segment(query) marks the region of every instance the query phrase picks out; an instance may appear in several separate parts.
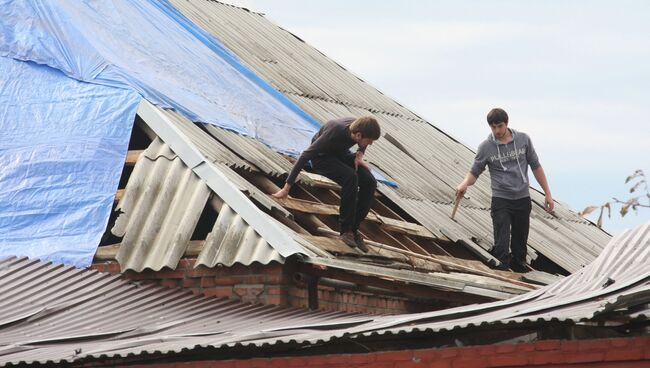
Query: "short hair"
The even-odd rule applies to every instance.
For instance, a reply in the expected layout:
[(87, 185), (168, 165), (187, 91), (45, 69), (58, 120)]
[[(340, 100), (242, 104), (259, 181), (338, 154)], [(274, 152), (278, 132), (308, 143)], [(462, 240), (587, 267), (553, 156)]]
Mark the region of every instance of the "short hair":
[(487, 121), (489, 125), (495, 125), (503, 122), (507, 124), (508, 122), (508, 115), (505, 110), (504, 110), (500, 108), (494, 108), (488, 113), (487, 117)]
[(379, 139), (381, 132), (379, 124), (375, 118), (371, 116), (364, 116), (356, 119), (350, 126), (350, 131), (353, 133), (360, 133), (365, 138), (369, 138), (375, 140)]

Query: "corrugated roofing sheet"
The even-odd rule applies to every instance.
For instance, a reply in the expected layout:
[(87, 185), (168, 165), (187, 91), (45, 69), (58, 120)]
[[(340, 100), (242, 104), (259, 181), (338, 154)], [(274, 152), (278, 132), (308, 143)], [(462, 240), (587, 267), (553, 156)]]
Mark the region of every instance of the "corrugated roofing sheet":
[(530, 328), (551, 320), (569, 323), (623, 321), (625, 314), (645, 319), (647, 315), (643, 311), (650, 296), (650, 223), (615, 237), (595, 262), (576, 273), (549, 286), (503, 301), (416, 314), (391, 316), (370, 316), (312, 312), (278, 307), (253, 305), (194, 296), (182, 291), (132, 284), (111, 275), (30, 260), (13, 258), (0, 261), (0, 364), (15, 363), (76, 361), (88, 357), (122, 357), (147, 353), (167, 354), (200, 347), (224, 348), (231, 346), (243, 346), (263, 350), (278, 344), (304, 345), (317, 343), (322, 345), (342, 337), (362, 343), (365, 337), (397, 334), (428, 333), (466, 329), (474, 327), (526, 324)]
[(0, 346), (0, 365), (22, 362), (71, 362), (90, 356), (125, 356), (130, 353), (179, 351), (185, 348), (207, 345), (289, 335), (293, 331), (287, 326), (298, 325), (308, 328), (313, 325), (334, 326), (348, 326), (371, 320), (367, 316), (327, 312), (314, 313), (304, 310), (245, 304), (226, 300), (194, 296), (189, 292), (127, 282), (114, 275), (50, 264), (34, 260), (12, 258), (0, 260)]
[[(295, 36), (270, 22), (260, 14), (208, 0), (172, 0), (173, 4), (194, 22), (215, 36), (234, 52), (255, 72), (288, 96), (302, 108), (321, 122), (337, 117), (373, 114), (379, 118), (386, 136), (376, 142), (366, 155), (368, 160), (400, 185), (396, 190), (380, 184), (379, 190), (431, 231), (437, 233), (449, 225), (449, 214), (436, 207), (441, 204), (451, 205), (455, 186), (466, 174), (475, 155), (471, 150), (355, 76)], [(534, 206), (529, 243), (533, 250), (543, 254), (572, 273), (591, 261), (608, 241), (609, 235), (558, 202), (554, 216), (544, 213), (540, 206)], [(489, 174), (485, 173), (462, 202), (458, 218), (472, 212), (473, 217), (457, 228), (462, 238), (483, 238), (486, 245), (493, 242), (492, 233), (485, 228), (491, 221), (489, 213), (490, 201)], [(260, 145), (247, 147), (249, 157), (271, 156), (268, 149)], [(260, 170), (276, 175), (281, 165), (257, 160)], [(538, 204), (543, 203), (543, 195), (531, 189), (532, 200)], [(575, 257), (566, 253), (567, 245), (574, 249)]]
[(210, 194), (210, 188), (191, 170), (161, 140), (156, 139), (138, 159), (123, 196), (116, 209), (121, 212), (112, 230), (113, 234), (123, 238), (116, 257), (123, 270), (131, 269), (140, 272), (145, 268), (156, 270), (166, 267), (175, 268), (186, 249)]

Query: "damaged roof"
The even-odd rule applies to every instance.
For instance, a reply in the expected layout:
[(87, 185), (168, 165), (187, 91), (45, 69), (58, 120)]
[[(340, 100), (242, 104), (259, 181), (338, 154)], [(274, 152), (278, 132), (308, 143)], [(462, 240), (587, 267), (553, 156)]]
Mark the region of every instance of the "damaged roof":
[[(192, 122), (176, 112), (160, 109), (143, 101), (138, 114), (151, 143), (139, 157), (116, 206), (117, 219), (108, 226), (119, 242), (115, 247), (100, 247), (95, 260), (116, 258), (124, 270), (174, 268), (192, 244), (198, 244), (196, 265), (212, 267), (219, 265), (283, 262), (288, 257), (297, 257), (303, 262), (374, 275), (494, 300), (508, 298), (554, 280), (553, 274), (576, 272), (597, 257), (610, 236), (560, 203), (552, 215), (543, 211), (543, 195), (531, 188), (532, 208), (528, 260), (540, 271), (521, 275), (491, 270), (487, 265), (494, 261), (488, 251), (493, 244), (490, 205), (489, 177), (480, 179), (463, 201), (455, 219), (451, 219), (455, 185), (463, 179), (475, 155), (470, 149), (366, 83), (295, 36), (267, 20), (263, 15), (214, 1), (200, 0), (171, 0), (172, 4), (187, 17), (222, 42), (250, 68), (320, 122), (344, 116), (374, 115), (381, 123), (384, 134), (366, 154), (366, 159), (384, 175), (399, 185), (395, 188), (380, 183), (375, 203), (361, 230), (370, 245), (371, 253), (363, 254), (337, 241), (338, 188), (330, 180), (305, 172), (301, 173), (292, 198), (278, 202), (268, 195), (276, 190), (292, 166), (292, 160), (247, 137), (210, 125)], [(204, 221), (210, 229), (202, 238), (197, 229)]]
[[(249, 354), (277, 351), (281, 347), (319, 347), (350, 340), (372, 347), (373, 342), (387, 340), (398, 334), (407, 345), (409, 336), (441, 337), (440, 332), (450, 332), (452, 339), (466, 333), (470, 335), (488, 327), (494, 337), (503, 328), (521, 336), (540, 329), (550, 321), (571, 326), (588, 326), (595, 329), (623, 335), (645, 330), (634, 327), (647, 321), (650, 290), (650, 273), (648, 269), (650, 249), (650, 223), (614, 238), (594, 262), (580, 271), (553, 284), (508, 300), (411, 315), (381, 316), (308, 311), (281, 307), (254, 305), (218, 299), (195, 296), (188, 292), (136, 284), (121, 279), (117, 276), (32, 260), (12, 258), (0, 260), (0, 293), (0, 364), (80, 362), (92, 358), (128, 358), (136, 362), (143, 354), (170, 355), (194, 349), (217, 349), (224, 351), (234, 347), (247, 350)], [(481, 343), (494, 343), (491, 338)]]

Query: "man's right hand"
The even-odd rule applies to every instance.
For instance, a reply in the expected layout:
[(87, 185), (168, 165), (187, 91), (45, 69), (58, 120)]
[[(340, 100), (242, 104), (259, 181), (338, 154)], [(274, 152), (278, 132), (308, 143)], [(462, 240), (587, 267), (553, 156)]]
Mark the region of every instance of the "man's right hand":
[(279, 199), (283, 199), (288, 197), (289, 191), (291, 187), (290, 185), (285, 183), (284, 187), (275, 193), (272, 194), (272, 196)]
[(466, 182), (464, 180), (462, 183), (457, 186), (455, 196), (456, 201), (463, 197), (467, 190), (468, 186)]

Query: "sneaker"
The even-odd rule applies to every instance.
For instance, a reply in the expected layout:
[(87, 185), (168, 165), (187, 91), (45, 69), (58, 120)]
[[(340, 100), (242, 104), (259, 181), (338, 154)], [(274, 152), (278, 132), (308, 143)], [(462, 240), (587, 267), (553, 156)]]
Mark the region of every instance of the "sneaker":
[(357, 243), (355, 239), (355, 235), (353, 232), (349, 231), (340, 235), (340, 240), (341, 240), (347, 245), (352, 248), (356, 248), (357, 247)]
[(354, 232), (354, 239), (356, 243), (356, 245), (362, 252), (367, 253), (369, 250), (360, 232), (358, 230)]

